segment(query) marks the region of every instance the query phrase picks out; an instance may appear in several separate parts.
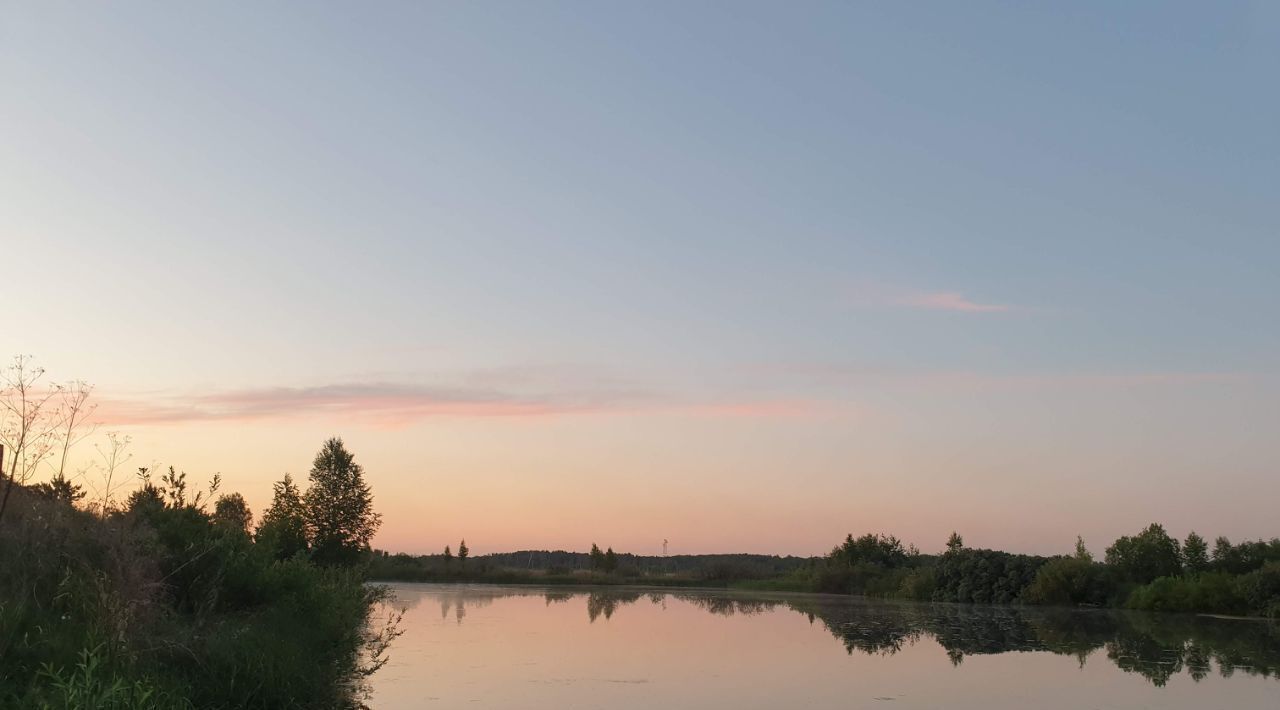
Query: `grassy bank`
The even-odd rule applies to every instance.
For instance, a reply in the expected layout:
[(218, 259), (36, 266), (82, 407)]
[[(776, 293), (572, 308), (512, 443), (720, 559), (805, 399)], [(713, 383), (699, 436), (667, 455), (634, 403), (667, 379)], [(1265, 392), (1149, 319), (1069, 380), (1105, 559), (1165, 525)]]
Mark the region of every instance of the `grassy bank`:
[(0, 706), (32, 708), (285, 708), (340, 707), (354, 704), (367, 636), (364, 629), (371, 605), (381, 593), (365, 585), (361, 569), (319, 567), (301, 557), (284, 560), (240, 530), (226, 529), (197, 507), (163, 506), (100, 517), (17, 489), (0, 533), (0, 682)]
[(87, 510), (75, 505), (80, 495), (73, 485), (12, 487), (0, 535), (0, 707), (63, 709), (276, 708), (343, 708), (360, 706), (363, 678), (381, 664), (386, 645), (395, 635), (394, 620), (371, 624), (370, 614), (386, 592), (366, 583), (367, 547), (360, 547), (378, 523), (357, 467), (338, 440), (330, 440), (317, 458), (305, 496), (287, 477), (277, 485), (275, 499), (254, 531), (245, 501), (238, 493), (215, 497), (218, 478), (203, 492), (190, 491), (185, 476), (172, 470), (154, 483), (148, 473), (123, 505), (103, 505)]

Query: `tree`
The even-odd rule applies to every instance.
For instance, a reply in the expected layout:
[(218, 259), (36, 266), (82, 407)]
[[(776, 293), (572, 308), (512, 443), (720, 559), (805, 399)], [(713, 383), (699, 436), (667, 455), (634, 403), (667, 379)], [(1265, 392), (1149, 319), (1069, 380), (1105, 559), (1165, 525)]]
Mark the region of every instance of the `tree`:
[(597, 544), (593, 542), (591, 548), (589, 555), (591, 570), (597, 570), (602, 569), (604, 564), (604, 554), (600, 549)]
[(50, 481), (38, 484), (34, 488), (36, 493), (51, 500), (63, 502), (72, 505), (85, 497), (86, 493), (81, 486), (73, 483), (60, 473), (54, 476)]
[(1076, 559), (1088, 562), (1092, 562), (1093, 558), (1092, 554), (1088, 550), (1083, 541), (1082, 537), (1078, 535), (1075, 547), (1074, 557)]
[(137, 474), (140, 484), (126, 499), (125, 510), (130, 514), (146, 518), (165, 507), (164, 497), (160, 489), (152, 482), (150, 469), (146, 467), (139, 467)]
[(457, 553), (460, 568), (465, 567), (465, 563), (469, 556), (469, 551), (464, 538), (459, 545)]
[(306, 524), (305, 507), (300, 489), (295, 484), (290, 474), (286, 473), (282, 479), (273, 485), (273, 499), (271, 504), (263, 514), (255, 534), (256, 542), (272, 547), (279, 559), (288, 559), (307, 549)]
[(1183, 562), (1187, 573), (1195, 575), (1207, 571), (1209, 566), (1208, 547), (1207, 542), (1193, 530), (1187, 536), (1183, 545)]
[(249, 534), (252, 521), (252, 514), (243, 496), (237, 492), (221, 496), (216, 500), (211, 520), (213, 524), (224, 529), (238, 533)]
[(369, 551), (371, 539), (381, 523), (381, 516), (372, 509), (373, 498), (370, 487), (364, 480), (362, 467), (354, 461), (354, 456), (345, 448), (341, 439), (335, 437), (327, 440), (315, 458), (310, 474), (310, 486), (304, 498), (306, 527), (314, 558), (322, 564), (339, 565), (353, 565), (362, 554)]
[(603, 557), (603, 570), (607, 573), (611, 573), (615, 571), (618, 563), (617, 556), (611, 547), (609, 547)]
[(1123, 536), (1106, 550), (1106, 563), (1115, 567), (1128, 580), (1141, 584), (1147, 584), (1160, 577), (1180, 575), (1182, 569), (1180, 547), (1177, 540), (1169, 536), (1160, 524), (1153, 523), (1136, 536)]
[(963, 539), (957, 532), (953, 531), (949, 537), (946, 546), (948, 553), (953, 553), (961, 551), (964, 547)]
[(871, 564), (886, 568), (892, 568), (906, 565), (910, 553), (895, 536), (867, 534), (855, 539), (850, 533), (842, 545), (833, 549), (828, 558), (831, 562), (840, 562), (850, 566), (860, 564)]

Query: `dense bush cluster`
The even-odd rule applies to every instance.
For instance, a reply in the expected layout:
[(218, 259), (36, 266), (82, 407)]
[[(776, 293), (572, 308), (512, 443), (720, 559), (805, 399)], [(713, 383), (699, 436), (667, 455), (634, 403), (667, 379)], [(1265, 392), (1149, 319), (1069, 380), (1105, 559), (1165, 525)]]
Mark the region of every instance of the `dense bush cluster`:
[(1074, 555), (1048, 558), (965, 548), (959, 536), (953, 535), (944, 554), (933, 556), (903, 549), (897, 538), (871, 535), (848, 539), (824, 558), (814, 561), (806, 572), (792, 576), (798, 587), (816, 591), (946, 602), (1007, 604), (1014, 603), (1073, 606), (1125, 606), (1141, 610), (1263, 615), (1280, 618), (1280, 539), (1233, 544), (1225, 538), (1218, 538), (1212, 550), (1194, 531), (1183, 544), (1167, 534), (1162, 526), (1154, 523), (1136, 535), (1122, 537), (1107, 549), (1104, 563), (1095, 561), (1079, 540)]
[[(236, 493), (215, 498), (218, 479), (206, 491), (189, 492), (185, 474), (170, 469), (158, 480), (144, 470), (141, 485), (118, 510), (89, 512), (75, 507), (72, 499), (43, 490), (16, 488), (0, 532), (0, 706), (47, 708), (283, 708), (345, 707), (356, 703), (361, 676), (376, 667), (394, 628), (369, 628), (369, 614), (384, 592), (365, 584), (364, 569), (353, 564), (326, 564), (311, 551), (314, 530), (305, 507), (290, 509), (289, 493), (277, 486), (276, 501), (255, 532), (244, 499)], [(330, 554), (347, 562), (360, 556), (359, 546), (334, 553), (331, 533)], [(369, 520), (368, 511), (357, 510), (346, 522)], [(317, 468), (313, 480), (329, 472)]]

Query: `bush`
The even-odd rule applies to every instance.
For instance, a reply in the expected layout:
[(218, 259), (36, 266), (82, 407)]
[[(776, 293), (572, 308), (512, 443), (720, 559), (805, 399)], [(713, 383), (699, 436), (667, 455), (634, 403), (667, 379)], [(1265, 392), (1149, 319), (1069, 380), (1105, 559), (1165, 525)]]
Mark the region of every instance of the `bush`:
[(922, 568), (912, 571), (903, 578), (899, 588), (899, 596), (908, 599), (918, 601), (930, 601), (934, 596), (937, 586), (936, 577), (932, 568)]
[(1106, 604), (1114, 589), (1114, 585), (1109, 578), (1106, 567), (1087, 559), (1075, 557), (1059, 557), (1051, 560), (1039, 568), (1034, 579), (1021, 595), (1024, 602), (1035, 604), (1072, 606), (1079, 605), (1100, 606)]
[(1250, 612), (1272, 618), (1280, 618), (1280, 562), (1268, 562), (1261, 568), (1237, 578), (1237, 590)]
[(0, 646), (0, 707), (69, 708), (320, 708), (353, 706), (360, 678), (367, 667), (366, 648), (395, 634), (393, 630), (371, 639), (366, 632), (368, 615), (383, 592), (366, 584), (360, 568), (320, 568), (301, 556), (281, 562), (270, 547), (256, 545), (243, 530), (217, 526), (201, 508), (140, 497), (137, 510), (100, 519), (67, 504), (16, 491), (0, 533)]
[(1249, 609), (1249, 602), (1240, 593), (1236, 579), (1223, 573), (1207, 573), (1196, 577), (1161, 577), (1148, 584), (1134, 589), (1130, 595), (1126, 607), (1147, 611), (1215, 613), (1233, 614), (1246, 613)]

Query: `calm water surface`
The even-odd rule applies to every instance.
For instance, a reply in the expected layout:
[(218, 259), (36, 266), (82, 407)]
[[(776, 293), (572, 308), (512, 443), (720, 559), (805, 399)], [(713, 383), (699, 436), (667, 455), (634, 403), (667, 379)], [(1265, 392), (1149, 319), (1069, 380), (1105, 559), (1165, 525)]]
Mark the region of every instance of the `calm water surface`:
[(372, 678), (372, 708), (731, 708), (1018, 709), (1193, 708), (1280, 709), (1280, 627), (1266, 622), (1089, 611), (995, 608), (880, 602), (826, 596), (604, 589), (548, 589), (461, 585), (393, 584), (398, 606), (408, 608), (388, 665)]

